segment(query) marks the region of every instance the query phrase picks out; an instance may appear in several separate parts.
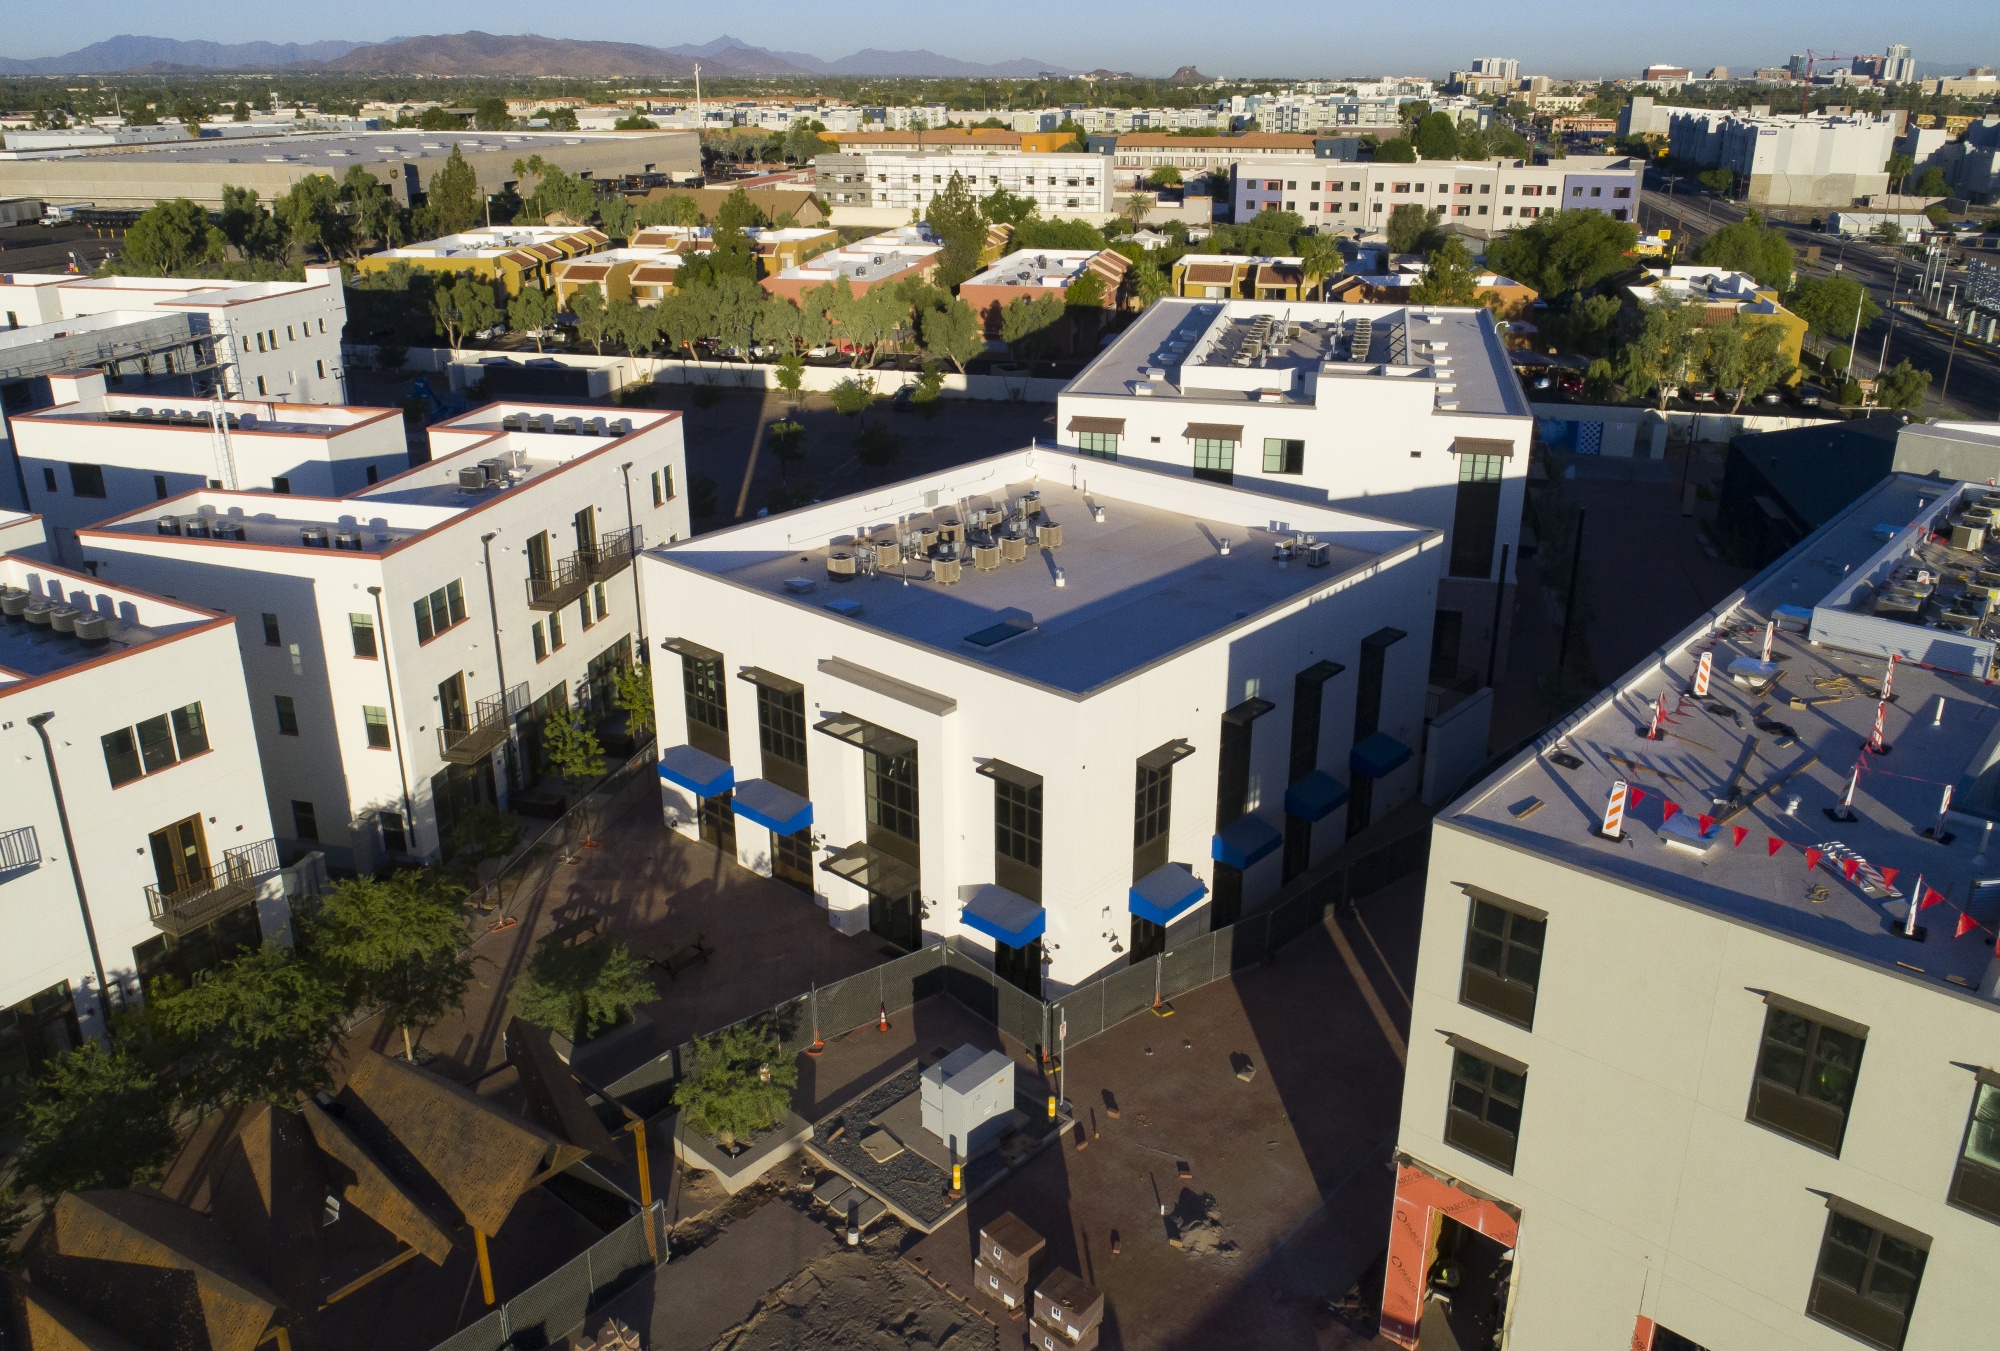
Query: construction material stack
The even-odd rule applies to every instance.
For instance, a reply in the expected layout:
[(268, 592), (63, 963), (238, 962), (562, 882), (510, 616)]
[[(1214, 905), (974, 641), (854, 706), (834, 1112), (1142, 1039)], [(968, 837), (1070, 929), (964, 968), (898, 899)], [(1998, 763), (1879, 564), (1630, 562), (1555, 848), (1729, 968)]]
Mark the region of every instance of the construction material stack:
[(978, 1255), (974, 1258), (974, 1280), (978, 1290), (1013, 1312), (1027, 1308), (1032, 1259), (1046, 1246), (1046, 1240), (1009, 1211), (981, 1229)]
[(1098, 1345), (1104, 1306), (1103, 1294), (1079, 1276), (1063, 1268), (1055, 1268), (1036, 1286), (1033, 1303), (1033, 1318), (1029, 1326), (1030, 1343), (1041, 1351), (1094, 1351)]

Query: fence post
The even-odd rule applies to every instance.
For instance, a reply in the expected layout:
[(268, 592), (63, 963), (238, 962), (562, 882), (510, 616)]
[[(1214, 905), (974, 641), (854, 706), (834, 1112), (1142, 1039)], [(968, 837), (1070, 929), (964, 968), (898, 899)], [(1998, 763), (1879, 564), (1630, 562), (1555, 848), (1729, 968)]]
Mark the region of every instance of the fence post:
[[(588, 1320), (588, 1313), (597, 1288), (594, 1277), (594, 1263), (591, 1257), (591, 1248), (586, 1247), (583, 1254), (586, 1264), (587, 1293), (586, 1298), (586, 1325)], [(642, 1213), (640, 1218), (643, 1222), (648, 1221), (650, 1217)]]

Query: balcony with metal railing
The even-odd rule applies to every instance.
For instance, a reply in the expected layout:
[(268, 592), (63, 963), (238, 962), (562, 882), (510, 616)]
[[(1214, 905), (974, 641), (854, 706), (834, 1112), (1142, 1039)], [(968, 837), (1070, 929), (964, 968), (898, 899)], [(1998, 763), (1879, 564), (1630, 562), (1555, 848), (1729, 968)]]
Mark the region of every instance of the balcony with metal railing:
[(594, 552), (586, 556), (586, 567), (593, 582), (603, 581), (629, 566), (642, 547), (643, 528), (635, 525), (623, 530), (602, 536)]
[(180, 938), (238, 907), (255, 900), (260, 879), (281, 867), (275, 840), (270, 839), (225, 850), (223, 861), (211, 867), (205, 875), (191, 880), (176, 890), (164, 891), (157, 884), (145, 887), (150, 918), (157, 929)]
[(529, 685), (523, 681), (500, 694), (488, 696), (477, 701), (473, 716), (466, 727), (441, 726), (438, 731), (441, 757), (449, 764), (475, 764), (481, 762), (506, 741), (513, 717), (528, 707), (529, 701)]
[(586, 592), (592, 580), (588, 555), (577, 553), (556, 561), (547, 575), (531, 573), (527, 580), (528, 602), (532, 609), (547, 611), (559, 610), (576, 600)]

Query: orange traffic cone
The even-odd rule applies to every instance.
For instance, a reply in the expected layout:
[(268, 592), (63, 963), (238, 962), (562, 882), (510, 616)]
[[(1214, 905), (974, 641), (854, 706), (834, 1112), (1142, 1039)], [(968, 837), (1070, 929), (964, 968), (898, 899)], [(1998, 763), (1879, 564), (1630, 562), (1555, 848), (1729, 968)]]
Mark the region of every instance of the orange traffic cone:
[(882, 1032), (886, 1032), (890, 1030), (890, 1025), (886, 1015), (886, 1005), (884, 1001), (879, 1007), (878, 1022), (878, 1030)]

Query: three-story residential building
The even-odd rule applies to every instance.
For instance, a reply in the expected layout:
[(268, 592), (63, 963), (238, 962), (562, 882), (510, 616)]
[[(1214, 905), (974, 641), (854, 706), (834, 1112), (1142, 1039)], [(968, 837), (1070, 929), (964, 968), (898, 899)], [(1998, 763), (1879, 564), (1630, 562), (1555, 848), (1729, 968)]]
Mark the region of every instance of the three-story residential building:
[(955, 173), (975, 196), (985, 199), (1000, 189), (1035, 203), (1042, 216), (1105, 220), (1116, 210), (1110, 155), (1073, 153), (995, 153), (976, 150), (925, 151), (866, 151), (818, 156), (814, 161), (819, 194), (829, 204), (835, 225), (896, 225), (909, 221), (913, 211), (920, 217), (930, 201), (946, 189)]
[(600, 724), (610, 713), (615, 675), (635, 660), (643, 631), (633, 558), (646, 539), (673, 540), (688, 531), (680, 415), (632, 410), (609, 421), (592, 408), (498, 402), (431, 428), (432, 461), (343, 498), (199, 490), (79, 532), (79, 542), (101, 576), (136, 581), (234, 614), (279, 837), (321, 848), (335, 865), (367, 870), (400, 858), (434, 858), (452, 848), (453, 824), (475, 805), (561, 797), (564, 786), (547, 778), (540, 733), (548, 718), (581, 708)]
[(1483, 161), (1420, 161), (1410, 164), (1360, 162), (1305, 155), (1238, 161), (1231, 172), (1231, 206), (1238, 223), (1266, 210), (1292, 211), (1320, 230), (1381, 230), (1398, 206), (1412, 205), (1437, 212), (1443, 224), (1476, 238), (1489, 238), (1564, 209), (1594, 210), (1634, 224), (1643, 186), (1644, 159), (1627, 156), (1573, 156), (1541, 165), (1506, 157)]

